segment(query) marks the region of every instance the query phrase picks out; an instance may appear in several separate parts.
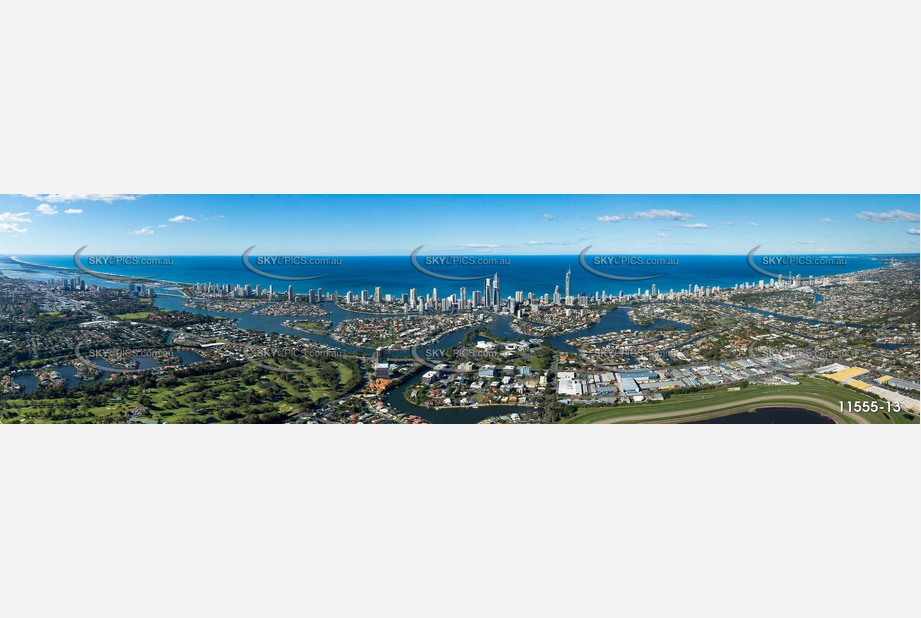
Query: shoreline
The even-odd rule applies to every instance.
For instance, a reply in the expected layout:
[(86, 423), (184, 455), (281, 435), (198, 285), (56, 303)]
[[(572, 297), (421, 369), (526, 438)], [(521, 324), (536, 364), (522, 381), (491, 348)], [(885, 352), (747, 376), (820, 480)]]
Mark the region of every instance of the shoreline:
[[(873, 254), (853, 254), (847, 253), (825, 254), (804, 254), (795, 255), (808, 256), (820, 256), (827, 257), (832, 256), (855, 257), (878, 260), (889, 258), (921, 259), (921, 254), (897, 254), (893, 253)], [(153, 282), (158, 285), (182, 287), (190, 287), (197, 284), (149, 277), (116, 274), (99, 271), (93, 271), (106, 277), (129, 279), (141, 279)], [(42, 269), (87, 274), (76, 267), (69, 267), (46, 265), (20, 260), (16, 255), (9, 255), (8, 259), (19, 265)], [(879, 269), (886, 268), (888, 264), (884, 263), (879, 265), (831, 274), (824, 274), (820, 273), (809, 275), (813, 277), (833, 277), (868, 272)], [(743, 255), (693, 255), (693, 257), (737, 257), (741, 259), (747, 257)], [(346, 309), (336, 304), (340, 309), (354, 313), (373, 315), (377, 312), (362, 312)], [(699, 281), (696, 285), (711, 287), (716, 284)], [(235, 256), (177, 256), (172, 257), (237, 257)], [(59, 254), (52, 257), (68, 257), (70, 254)], [(558, 256), (525, 256), (529, 257), (560, 257)], [(398, 256), (376, 256), (380, 257), (400, 257)], [(751, 283), (754, 279), (744, 281)], [(683, 254), (673, 254), (679, 257)], [(578, 257), (576, 256), (561, 256), (565, 257)]]

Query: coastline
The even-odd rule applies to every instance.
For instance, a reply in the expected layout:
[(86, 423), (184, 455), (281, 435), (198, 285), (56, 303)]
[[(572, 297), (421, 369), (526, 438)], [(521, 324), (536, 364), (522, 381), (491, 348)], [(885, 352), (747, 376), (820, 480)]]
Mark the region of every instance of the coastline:
[[(201, 281), (191, 282), (177, 281), (159, 278), (155, 276), (151, 277), (124, 275), (99, 271), (93, 271), (104, 277), (150, 281), (159, 286), (172, 286), (181, 288), (193, 286)], [(33, 268), (73, 273), (86, 275), (87, 273), (75, 267), (57, 266), (24, 261), (14, 255), (10, 255), (9, 259), (18, 265)], [(889, 253), (879, 254), (834, 254), (847, 257), (863, 258), (873, 260), (881, 260), (889, 258), (921, 259), (921, 254), (905, 253), (901, 254)], [(867, 272), (887, 267), (885, 263), (877, 263), (864, 268), (858, 268), (831, 274), (816, 273), (810, 276), (817, 277), (832, 277)], [(690, 257), (733, 258), (745, 259), (744, 255), (694, 255)], [(710, 287), (718, 285), (724, 287), (728, 284), (720, 284), (709, 281), (698, 281), (695, 285)], [(366, 315), (377, 315), (377, 312), (364, 312), (347, 309), (336, 303), (337, 307), (345, 311)], [(752, 282), (764, 277), (753, 272), (751, 279), (746, 279), (742, 282)], [(171, 256), (180, 258), (191, 257), (237, 257), (235, 256)], [(558, 257), (577, 258), (577, 256), (554, 256), (527, 256), (531, 257)], [(69, 254), (59, 254), (52, 257), (70, 257)], [(817, 255), (823, 256), (827, 254), (797, 254), (802, 256)], [(366, 256), (373, 257), (391, 258), (396, 256)], [(680, 258), (682, 254), (674, 254)]]

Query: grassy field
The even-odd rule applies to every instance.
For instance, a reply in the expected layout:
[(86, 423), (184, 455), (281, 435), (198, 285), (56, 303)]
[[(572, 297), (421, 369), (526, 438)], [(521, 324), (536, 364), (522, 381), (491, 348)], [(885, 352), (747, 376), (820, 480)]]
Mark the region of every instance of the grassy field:
[[(675, 395), (662, 402), (635, 404), (598, 408), (582, 408), (574, 416), (562, 419), (561, 423), (662, 422), (683, 422), (721, 416), (752, 410), (756, 408), (785, 406), (809, 409), (829, 417), (839, 423), (858, 423), (861, 418), (870, 423), (919, 423), (917, 414), (910, 421), (901, 414), (889, 413), (889, 419), (881, 412), (866, 414), (841, 414), (839, 402), (875, 401), (871, 396), (818, 378), (802, 378), (799, 386), (752, 386), (736, 391), (729, 391), (724, 388), (694, 393)], [(884, 409), (885, 403), (879, 402)]]
[(152, 311), (144, 311), (142, 312), (137, 312), (131, 313), (119, 314), (115, 316), (118, 319), (127, 321), (145, 319)]
[(311, 321), (296, 321), (291, 324), (293, 328), (317, 335), (324, 336), (329, 335), (330, 331), (327, 325), (323, 322)]

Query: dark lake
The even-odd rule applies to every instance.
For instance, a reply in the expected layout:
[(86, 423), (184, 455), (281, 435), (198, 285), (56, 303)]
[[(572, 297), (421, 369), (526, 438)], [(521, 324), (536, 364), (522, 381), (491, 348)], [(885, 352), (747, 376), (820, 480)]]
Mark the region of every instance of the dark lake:
[(779, 407), (771, 407), (767, 408), (760, 408), (753, 412), (739, 413), (707, 420), (697, 421), (688, 424), (833, 424), (834, 420), (815, 412), (799, 408)]

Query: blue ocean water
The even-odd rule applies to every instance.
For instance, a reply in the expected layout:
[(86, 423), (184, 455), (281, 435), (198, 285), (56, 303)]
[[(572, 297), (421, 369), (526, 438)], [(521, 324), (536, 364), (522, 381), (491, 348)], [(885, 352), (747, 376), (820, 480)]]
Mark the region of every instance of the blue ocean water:
[[(658, 275), (655, 279), (639, 281), (615, 281), (595, 275), (581, 266), (578, 255), (528, 256), (481, 256), (501, 263), (486, 265), (431, 265), (419, 260), (427, 270), (454, 277), (476, 277), (469, 281), (444, 280), (421, 272), (414, 267), (408, 256), (352, 257), (346, 256), (334, 258), (341, 263), (322, 265), (258, 265), (258, 269), (274, 275), (292, 277), (321, 277), (305, 281), (290, 281), (261, 276), (247, 269), (240, 256), (158, 256), (162, 263), (156, 265), (92, 264), (90, 255), (80, 257), (83, 265), (97, 272), (191, 284), (202, 283), (274, 286), (275, 291), (284, 291), (290, 283), (299, 294), (321, 287), (325, 292), (355, 293), (380, 287), (383, 294), (399, 295), (415, 287), (419, 294), (428, 294), (437, 288), (439, 297), (445, 297), (465, 286), (468, 296), (475, 290), (483, 290), (485, 278), (499, 274), (501, 295), (507, 297), (517, 291), (539, 295), (552, 294), (557, 285), (564, 294), (566, 273), (571, 270), (571, 293), (593, 295), (596, 291), (614, 294), (649, 290), (654, 284), (660, 292), (684, 289), (695, 285), (729, 287), (747, 282), (754, 283), (769, 278), (750, 267), (747, 256), (709, 256), (703, 255), (639, 256), (669, 263), (658, 265), (597, 265), (588, 257), (590, 266), (605, 273), (632, 277)], [(806, 264), (798, 263), (794, 266), (764, 266), (768, 270), (802, 277), (831, 275), (877, 268), (885, 265), (888, 259), (914, 258), (918, 255), (849, 255), (809, 256), (815, 263), (819, 257), (834, 258), (835, 263)], [(55, 271), (0, 260), (0, 271), (9, 276), (55, 277), (82, 276), (92, 283), (100, 283), (75, 269), (73, 255), (17, 255), (16, 259), (24, 263), (67, 270)], [(257, 257), (251, 255), (250, 263), (255, 265)]]

